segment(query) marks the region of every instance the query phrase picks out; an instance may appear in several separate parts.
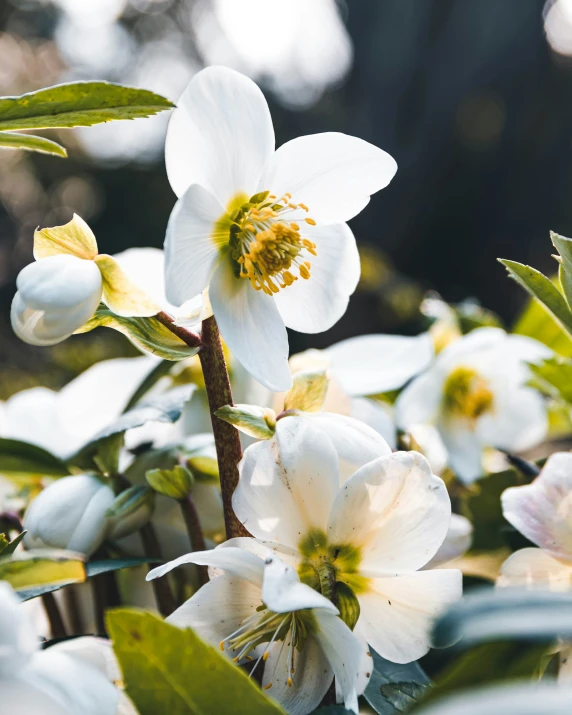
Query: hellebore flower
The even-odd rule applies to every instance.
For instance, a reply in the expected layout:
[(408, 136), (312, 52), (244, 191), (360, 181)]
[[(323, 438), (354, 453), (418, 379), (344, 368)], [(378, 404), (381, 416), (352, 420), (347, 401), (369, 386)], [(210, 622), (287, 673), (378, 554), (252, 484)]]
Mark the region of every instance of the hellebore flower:
[(362, 467), (341, 486), (337, 454), (326, 434), (309, 426), (291, 433), (290, 439), (277, 442), (260, 442), (247, 448), (240, 466), (240, 480), (233, 497), (233, 508), (239, 519), (255, 538), (241, 540), (241, 547), (253, 550), (270, 547), (298, 571), (302, 580), (329, 597), (333, 596), (338, 588), (350, 589), (357, 600), (360, 614), (354, 631), (382, 656), (394, 662), (405, 663), (418, 659), (429, 650), (431, 620), (443, 607), (461, 596), (461, 572), (456, 570), (421, 570), (435, 555), (445, 539), (451, 516), (450, 500), (444, 482), (433, 475), (426, 459), (416, 452), (397, 452), (376, 459)]
[(112, 715), (128, 710), (119, 710), (120, 693), (98, 667), (89, 662), (89, 658), (79, 656), (58, 644), (41, 651), (39, 638), (21, 603), (6, 582), (0, 582), (0, 698), (3, 712), (31, 715)]
[(148, 502), (142, 502), (133, 512), (121, 519), (110, 516), (108, 512), (116, 500), (115, 494), (109, 485), (95, 475), (85, 474), (61, 478), (46, 487), (31, 503), (24, 517), (24, 527), (27, 531), (25, 542), (32, 547), (48, 547), (64, 549), (90, 555), (97, 550), (106, 538), (121, 538), (138, 529), (150, 519), (152, 508)]
[(238, 663), (256, 660), (252, 672), (262, 666), (262, 687), (284, 707), (290, 715), (306, 715), (317, 707), (328, 690), (334, 676), (346, 708), (358, 713), (357, 692), (358, 683), (367, 680), (358, 676), (367, 670), (371, 671), (371, 657), (367, 655), (365, 647), (338, 615), (339, 611), (331, 601), (301, 581), (295, 569), (270, 552), (261, 557), (234, 545), (246, 539), (234, 539), (213, 550), (192, 553), (152, 570), (147, 577), (147, 581), (162, 576), (177, 566), (190, 563), (216, 567), (225, 572), (208, 583), (165, 620), (181, 628), (191, 627), (204, 639), (217, 645)]
[(165, 241), (167, 299), (178, 306), (208, 289), (210, 302), (222, 336), (233, 354), (254, 377), (271, 390), (287, 390), (292, 382), (288, 368), (288, 341), (285, 326), (301, 332), (315, 333), (329, 329), (343, 314), (360, 276), (359, 258), (353, 234), (345, 222), (361, 211), (374, 193), (388, 185), (396, 171), (396, 163), (389, 155), (365, 141), (339, 133), (327, 133), (297, 138), (275, 151), (274, 132), (268, 107), (262, 92), (250, 79), (225, 67), (210, 67), (196, 74), (185, 90), (170, 121), (166, 143), (166, 163), (170, 183), (179, 198), (170, 218)]
[(113, 257), (105, 254), (98, 254), (97, 242), (89, 226), (76, 214), (65, 226), (36, 230), (34, 237), (34, 262), (25, 267), (17, 277), (17, 292), (13, 300), (11, 311), (11, 319), (13, 330), (20, 339), (32, 345), (47, 346), (63, 341), (84, 325), (93, 315), (102, 299), (116, 315), (131, 317), (148, 317), (158, 313), (159, 307), (130, 281)]
[(464, 482), (471, 482), (482, 474), (482, 460), (484, 448), (491, 447), (512, 451), (518, 451), (533, 447), (544, 439), (548, 426), (547, 412), (542, 395), (526, 384), (531, 375), (527, 363), (536, 362), (551, 356), (551, 350), (533, 339), (517, 335), (507, 335), (501, 328), (479, 328), (453, 342), (440, 353), (432, 365), (403, 390), (395, 405), (397, 423), (402, 429), (414, 431), (418, 424), (434, 425), (438, 430), (448, 453), (449, 465)]

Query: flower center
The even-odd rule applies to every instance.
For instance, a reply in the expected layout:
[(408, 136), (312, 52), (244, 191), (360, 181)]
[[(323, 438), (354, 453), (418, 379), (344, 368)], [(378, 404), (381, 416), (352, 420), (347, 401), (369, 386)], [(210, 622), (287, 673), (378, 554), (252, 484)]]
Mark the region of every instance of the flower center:
[(470, 420), (475, 420), (488, 411), (492, 411), (494, 399), (486, 379), (471, 368), (461, 366), (454, 369), (447, 377), (444, 387), (443, 398), (443, 405), (445, 412), (451, 416), (464, 417)]
[[(244, 620), (236, 631), (220, 642), (220, 649), (236, 653), (233, 660), (237, 662), (254, 660), (250, 653), (260, 645), (267, 644), (266, 648), (261, 652), (250, 672), (252, 676), (260, 662), (268, 659), (272, 645), (276, 642), (285, 642), (288, 649), (286, 664), (287, 669), (286, 680), (289, 686), (293, 686), (293, 676), (295, 672), (295, 651), (301, 652), (309, 634), (315, 629), (315, 620), (311, 610), (298, 611), (284, 614), (275, 614), (261, 604), (256, 613)], [(272, 682), (268, 682), (264, 689), (272, 688)]]
[[(230, 255), (235, 264), (237, 277), (248, 279), (256, 290), (260, 290), (269, 295), (278, 293), (280, 289), (292, 285), (298, 278), (309, 279), (311, 264), (307, 257), (316, 255), (316, 244), (304, 237), (299, 223), (291, 219), (293, 212), (308, 211), (308, 207), (303, 204), (293, 204), (290, 193), (279, 199), (265, 191), (254, 195), (234, 212), (230, 218)], [(315, 220), (305, 217), (303, 221), (310, 225), (315, 225)]]

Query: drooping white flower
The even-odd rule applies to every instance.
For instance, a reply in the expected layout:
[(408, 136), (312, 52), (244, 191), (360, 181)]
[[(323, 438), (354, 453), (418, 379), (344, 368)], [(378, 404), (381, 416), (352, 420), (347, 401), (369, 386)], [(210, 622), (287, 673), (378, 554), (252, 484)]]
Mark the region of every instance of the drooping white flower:
[(33, 345), (44, 346), (53, 345), (66, 339), (83, 326), (93, 315), (102, 299), (118, 316), (152, 316), (158, 312), (158, 306), (149, 299), (145, 293), (130, 282), (113, 257), (105, 254), (99, 254), (96, 239), (88, 225), (76, 214), (67, 225), (35, 231), (34, 239), (34, 262), (25, 267), (17, 277), (17, 292), (13, 300), (11, 311), (11, 320), (13, 329), (20, 339)]
[(290, 386), (286, 326), (302, 332), (320, 332), (329, 328), (342, 316), (359, 279), (359, 259), (354, 237), (345, 222), (365, 208), (371, 194), (385, 187), (396, 172), (396, 162), (386, 153), (362, 140), (334, 132), (298, 138), (275, 150), (273, 128), (267, 103), (258, 87), (249, 79), (224, 67), (209, 67), (196, 75), (185, 90), (171, 119), (166, 141), (166, 160), (169, 179), (179, 199), (170, 218), (165, 244), (167, 298), (177, 306), (209, 289), (210, 303), (225, 342), (244, 367), (271, 390), (285, 390)]
[(481, 475), (483, 451), (487, 446), (516, 452), (534, 446), (544, 440), (548, 425), (546, 408), (542, 396), (535, 390), (526, 386), (530, 373), (527, 363), (534, 362), (550, 357), (551, 351), (537, 341), (518, 335), (508, 335), (500, 328), (480, 328), (453, 342), (440, 353), (431, 367), (414, 380), (401, 394), (396, 403), (397, 424), (407, 431), (420, 424), (428, 424), (436, 426), (448, 451), (449, 465), (463, 481), (469, 482)]
[(233, 510), (255, 539), (244, 539), (240, 546), (256, 551), (261, 548), (260, 540), (296, 568), (304, 581), (324, 592), (341, 582), (353, 590), (361, 610), (355, 632), (382, 656), (395, 662), (404, 663), (417, 659), (429, 650), (431, 620), (435, 614), (461, 594), (461, 573), (455, 570), (420, 570), (434, 557), (446, 537), (451, 514), (450, 500), (444, 483), (433, 475), (426, 459), (416, 452), (398, 452), (378, 458), (362, 467), (343, 484), (336, 451), (326, 433), (307, 426), (303, 429), (290, 429), (288, 439), (257, 443), (246, 450), (240, 466), (240, 481), (233, 497)]
[(572, 590), (572, 453), (555, 453), (549, 457), (540, 474), (531, 484), (507, 489), (502, 494), (503, 515), (514, 527), (539, 548), (524, 548), (511, 555), (502, 566), (498, 585), (557, 590)]
[(113, 489), (103, 480), (94, 475), (85, 474), (66, 477), (57, 480), (44, 489), (40, 493), (31, 503), (24, 517), (24, 527), (27, 531), (25, 542), (32, 547), (48, 547), (64, 549), (90, 555), (101, 545), (106, 538), (120, 538), (138, 529), (150, 519), (151, 509), (149, 504), (142, 505), (133, 513), (121, 520), (113, 519), (106, 513), (116, 499)]
[(32, 715), (114, 715), (118, 712), (119, 692), (105, 675), (85, 658), (77, 657), (56, 645), (44, 650), (39, 650), (39, 639), (20, 602), (6, 582), (0, 582), (0, 699), (2, 711), (8, 713), (24, 713)]
[(358, 712), (356, 686), (364, 668), (371, 672), (371, 660), (361, 642), (338, 616), (339, 612), (332, 602), (309, 586), (301, 582), (296, 570), (268, 551), (261, 557), (239, 547), (246, 539), (234, 539), (211, 551), (191, 553), (153, 570), (147, 576), (148, 580), (162, 576), (179, 565), (191, 563), (216, 567), (226, 573), (213, 579), (165, 620), (182, 628), (191, 627), (206, 640), (221, 646), (222, 650), (240, 664), (255, 658), (253, 672), (262, 667), (262, 687), (292, 715), (306, 715), (319, 706), (335, 675), (346, 708)]

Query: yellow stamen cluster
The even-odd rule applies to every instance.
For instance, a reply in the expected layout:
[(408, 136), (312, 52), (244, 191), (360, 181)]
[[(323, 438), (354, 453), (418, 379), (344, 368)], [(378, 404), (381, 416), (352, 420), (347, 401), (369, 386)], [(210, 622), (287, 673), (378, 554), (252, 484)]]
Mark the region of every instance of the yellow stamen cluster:
[(443, 394), (443, 405), (445, 412), (452, 416), (463, 417), (471, 420), (475, 420), (485, 413), (492, 410), (494, 399), (486, 379), (480, 375), (471, 367), (459, 366), (450, 373), (445, 382)]
[[(231, 220), (231, 234), (230, 239), (231, 257), (235, 260), (238, 267), (237, 276), (249, 279), (253, 287), (269, 295), (274, 294), (291, 285), (300, 277), (305, 280), (309, 279), (311, 264), (305, 254), (316, 256), (316, 244), (302, 236), (300, 224), (293, 220), (287, 220), (287, 216), (293, 212), (308, 211), (307, 205), (293, 203), (289, 192), (279, 199), (267, 192), (262, 192), (253, 196), (235, 212)], [(303, 218), (308, 225), (315, 225), (315, 221), (310, 218)], [(294, 273), (296, 268), (298, 275)]]

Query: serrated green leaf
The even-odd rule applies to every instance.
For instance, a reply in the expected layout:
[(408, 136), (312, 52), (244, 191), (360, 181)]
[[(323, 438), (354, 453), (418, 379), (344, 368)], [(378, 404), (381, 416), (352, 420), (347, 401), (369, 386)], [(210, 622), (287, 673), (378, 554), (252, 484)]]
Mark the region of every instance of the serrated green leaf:
[(513, 328), (514, 333), (534, 338), (564, 357), (572, 357), (572, 337), (563, 329), (561, 325), (543, 305), (535, 299), (531, 298)]
[(56, 142), (43, 137), (15, 132), (0, 132), (0, 148), (18, 149), (37, 152), (67, 158), (67, 152), (65, 148)]
[(392, 715), (396, 713), (405, 712), (424, 696), (431, 682), (426, 674), (417, 662), (402, 664), (393, 663), (379, 656), (376, 652), (372, 651), (374, 670), (364, 694), (365, 699), (378, 715)]
[(205, 643), (190, 629), (182, 630), (163, 621), (154, 614), (132, 609), (118, 609), (107, 613), (107, 627), (122, 671), (127, 693), (141, 715), (156, 715), (163, 712), (172, 715), (210, 715), (214, 713), (232, 713), (236, 715), (278, 715), (284, 711), (264, 695), (250, 678), (215, 648)]
[(5, 557), (13, 554), (18, 546), (22, 541), (28, 530), (24, 530), (19, 534), (11, 541), (8, 541), (5, 534), (1, 535), (2, 539), (2, 543), (0, 545), (0, 556)]
[(257, 439), (269, 439), (275, 434), (276, 416), (273, 410), (252, 405), (239, 404), (234, 406), (228, 405), (222, 407), (215, 412), (216, 417), (235, 426), (237, 429), (246, 434)]
[(297, 372), (293, 377), (293, 386), (286, 394), (284, 398), (284, 410), (299, 410), (307, 412), (316, 412), (320, 411), (325, 401), (329, 381), (324, 370), (310, 370)]
[(85, 565), (78, 554), (61, 550), (47, 550), (25, 551), (0, 558), (0, 580), (7, 580), (16, 591), (45, 586), (53, 586), (60, 587), (70, 584), (84, 581), (86, 577)]
[(21, 441), (12, 439), (0, 438), (0, 473), (9, 474), (34, 474), (50, 476), (68, 476), (70, 472), (64, 463), (46, 450), (35, 445)]
[(532, 267), (504, 259), (498, 259), (506, 268), (510, 276), (531, 295), (542, 303), (546, 308), (568, 333), (572, 334), (572, 313), (569, 308), (564, 297), (548, 278)]
[(135, 345), (144, 351), (170, 361), (178, 361), (193, 356), (198, 352), (198, 348), (191, 348), (154, 318), (130, 318), (117, 316), (104, 305), (100, 305), (93, 317), (81, 328), (75, 334), (88, 332), (98, 327), (104, 327), (116, 330), (124, 335)]
[(0, 98), (0, 130), (51, 128), (65, 128), (79, 126), (88, 126), (113, 120), (132, 119), (151, 116), (174, 106), (168, 99), (147, 90), (134, 88), (98, 81), (89, 81), (63, 84), (28, 93), (20, 96)]
[(536, 376), (533, 380), (536, 388), (553, 397), (557, 397), (567, 402), (572, 404), (572, 360), (557, 357), (548, 359), (539, 365), (529, 364), (531, 372)]

